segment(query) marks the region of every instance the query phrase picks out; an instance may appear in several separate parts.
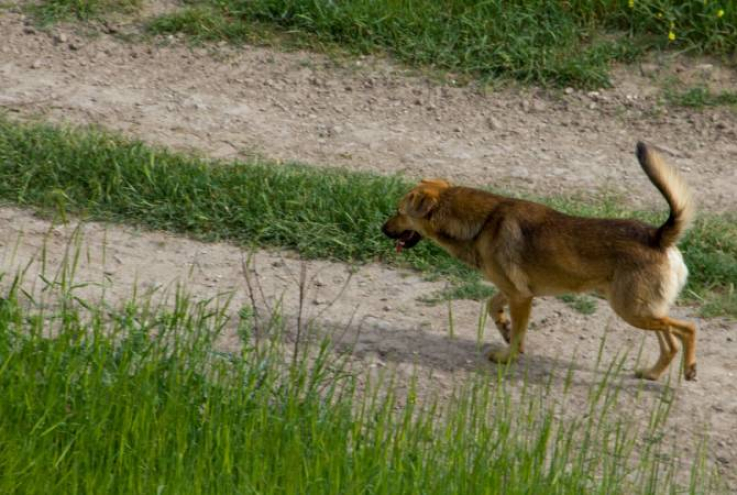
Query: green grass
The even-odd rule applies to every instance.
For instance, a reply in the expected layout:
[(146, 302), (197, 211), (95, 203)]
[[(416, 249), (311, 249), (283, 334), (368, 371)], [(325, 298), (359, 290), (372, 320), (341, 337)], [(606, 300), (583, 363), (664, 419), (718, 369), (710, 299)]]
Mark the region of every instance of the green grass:
[[(71, 264), (57, 268), (60, 277), (47, 276), (46, 300), (57, 304), (41, 306), (22, 291), (20, 280), (5, 277), (0, 310), (0, 492), (6, 494), (194, 494), (229, 493), (412, 494), (416, 493), (597, 494), (716, 493), (720, 484), (702, 449), (694, 453), (693, 466), (680, 487), (675, 481), (681, 449), (662, 440), (676, 391), (666, 385), (659, 392), (635, 390), (635, 402), (646, 399), (651, 418), (639, 424), (617, 411), (620, 391), (633, 385), (621, 379), (622, 358), (601, 367), (589, 389), (580, 414), (563, 421), (566, 393), (556, 401), (548, 400), (554, 382), (570, 385), (572, 369), (540, 384), (507, 377), (501, 368), (497, 375), (479, 374), (447, 401), (419, 400), (412, 385), (402, 397), (396, 393), (389, 374), (382, 383), (364, 379), (331, 353), (330, 342), (302, 348), (299, 360), (285, 354), (281, 338), (285, 330), (276, 317), (268, 324), (269, 339), (253, 340), (253, 311), (244, 308), (233, 318), (226, 303), (189, 301), (181, 287), (169, 305), (158, 306), (140, 296), (115, 306), (76, 298)], [(243, 350), (227, 353), (213, 346), (225, 328), (238, 328)]]
[(674, 47), (716, 54), (733, 54), (737, 46), (737, 2), (715, 2), (660, 0), (580, 0), (566, 2), (537, 0), (444, 0), (347, 0), (338, 2), (324, 0), (195, 0), (189, 9), (164, 15), (150, 23), (149, 28), (156, 33), (184, 32), (201, 40), (225, 39), (236, 42), (258, 35), (259, 26), (270, 25), (279, 28), (293, 39), (304, 39), (310, 47), (339, 45), (359, 53), (387, 53), (409, 64), (488, 78), (500, 77), (544, 85), (597, 87), (609, 84), (608, 69), (612, 62), (633, 60), (648, 49)]
[(590, 315), (595, 313), (597, 308), (597, 303), (596, 299), (590, 296), (584, 295), (571, 294), (560, 296), (557, 298), (578, 312), (584, 315)]
[(429, 305), (435, 305), (443, 303), (449, 300), (456, 300), (458, 299), (479, 301), (487, 299), (497, 293), (494, 287), (480, 280), (466, 280), (450, 286), (427, 296), (419, 297), (419, 301)]
[(705, 87), (695, 87), (681, 91), (670, 89), (665, 92), (666, 99), (669, 103), (680, 106), (691, 108), (701, 109), (706, 107), (727, 106), (737, 108), (737, 92), (733, 91), (721, 91), (716, 93)]
[[(0, 200), (65, 214), (71, 213), (91, 219), (127, 222), (151, 228), (186, 234), (205, 241), (225, 240), (246, 246), (252, 245), (293, 249), (306, 258), (319, 258), (359, 263), (375, 261), (411, 267), (457, 281), (478, 282), (479, 274), (459, 264), (427, 241), (397, 256), (390, 241), (381, 234), (380, 225), (394, 212), (399, 198), (412, 186), (407, 179), (296, 165), (278, 165), (261, 159), (248, 162), (218, 162), (170, 152), (94, 130), (80, 130), (33, 124), (22, 124), (0, 117)], [(691, 274), (685, 295), (710, 300), (713, 293), (724, 294), (737, 278), (737, 224), (733, 215), (702, 215), (680, 245)], [(542, 198), (543, 202), (569, 213), (590, 216), (633, 217), (656, 223), (664, 221), (666, 209), (657, 213), (627, 210), (617, 201), (586, 202), (574, 198)], [(724, 307), (725, 313), (737, 316), (737, 306), (730, 304)]]
[(67, 20), (75, 18), (81, 20), (91, 20), (113, 12), (120, 12), (129, 13), (138, 10), (142, 4), (142, 0), (42, 0), (38, 2), (31, 3), (27, 8), (29, 11), (42, 25), (63, 20)]

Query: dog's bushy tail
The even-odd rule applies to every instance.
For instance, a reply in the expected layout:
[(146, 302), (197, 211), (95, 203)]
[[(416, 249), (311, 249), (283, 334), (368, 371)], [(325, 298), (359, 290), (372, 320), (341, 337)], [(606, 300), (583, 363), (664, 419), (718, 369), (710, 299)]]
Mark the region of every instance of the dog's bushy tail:
[(657, 245), (664, 249), (677, 243), (680, 238), (688, 228), (693, 218), (695, 211), (695, 206), (690, 189), (684, 180), (675, 169), (668, 165), (658, 153), (642, 142), (638, 142), (636, 153), (641, 166), (651, 181), (662, 194), (670, 206), (670, 214), (665, 223), (658, 228), (655, 239)]

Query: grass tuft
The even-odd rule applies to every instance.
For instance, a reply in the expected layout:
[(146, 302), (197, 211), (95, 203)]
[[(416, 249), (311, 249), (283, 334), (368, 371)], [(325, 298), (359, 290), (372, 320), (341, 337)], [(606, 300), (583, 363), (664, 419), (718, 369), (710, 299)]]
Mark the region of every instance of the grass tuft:
[(683, 91), (668, 90), (665, 94), (666, 100), (670, 103), (679, 106), (698, 109), (702, 109), (707, 107), (724, 106), (729, 106), (737, 108), (737, 92), (731, 91), (723, 91), (716, 93), (705, 87), (694, 87)]
[(435, 305), (443, 303), (449, 300), (471, 300), (478, 301), (485, 300), (492, 296), (496, 293), (496, 289), (492, 286), (480, 280), (469, 280), (458, 282), (432, 294), (418, 298), (419, 301), (429, 305)]
[(111, 12), (118, 12), (129, 13), (138, 10), (142, 4), (142, 0), (42, 0), (27, 7), (30, 13), (43, 25), (64, 20), (75, 18), (80, 20), (87, 21), (100, 17)]
[(596, 299), (590, 296), (586, 295), (571, 294), (567, 295), (559, 296), (558, 299), (567, 304), (567, 305), (581, 314), (586, 315), (590, 315), (595, 313), (597, 308), (597, 303)]

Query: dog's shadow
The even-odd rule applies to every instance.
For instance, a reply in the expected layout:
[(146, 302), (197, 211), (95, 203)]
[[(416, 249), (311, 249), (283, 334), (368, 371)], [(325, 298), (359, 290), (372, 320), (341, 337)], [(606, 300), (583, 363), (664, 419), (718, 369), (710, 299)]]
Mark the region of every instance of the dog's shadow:
[(452, 337), (415, 328), (391, 329), (363, 324), (360, 331), (345, 336), (341, 347), (360, 359), (374, 357), (388, 364), (416, 365), (431, 370), (443, 371), (448, 374), (465, 373), (476, 373), (496, 378), (501, 373), (505, 381), (520, 385), (527, 384), (547, 386), (553, 383), (565, 383), (567, 387), (588, 389), (606, 382), (612, 386), (619, 385), (620, 391), (633, 396), (644, 392), (655, 395), (661, 394), (670, 387), (663, 376), (663, 382), (644, 381), (635, 377), (634, 370), (622, 365), (622, 356), (603, 357), (597, 362), (596, 358), (583, 360), (577, 359), (574, 353), (554, 357), (529, 350), (514, 363), (501, 365), (489, 361), (487, 357), (490, 350), (499, 348), (504, 345), (501, 341), (493, 343), (480, 343), (461, 337)]

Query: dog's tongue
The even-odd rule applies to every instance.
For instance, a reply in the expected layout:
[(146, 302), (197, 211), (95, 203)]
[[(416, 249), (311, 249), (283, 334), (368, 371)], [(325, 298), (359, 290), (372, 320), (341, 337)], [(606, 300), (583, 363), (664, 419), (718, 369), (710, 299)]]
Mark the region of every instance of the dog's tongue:
[(401, 253), (402, 250), (404, 246), (404, 241), (398, 240), (395, 247), (396, 249), (396, 253)]

